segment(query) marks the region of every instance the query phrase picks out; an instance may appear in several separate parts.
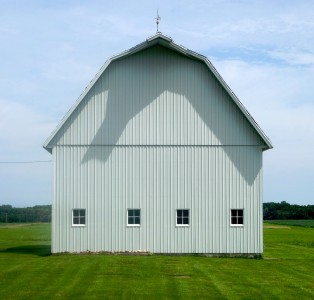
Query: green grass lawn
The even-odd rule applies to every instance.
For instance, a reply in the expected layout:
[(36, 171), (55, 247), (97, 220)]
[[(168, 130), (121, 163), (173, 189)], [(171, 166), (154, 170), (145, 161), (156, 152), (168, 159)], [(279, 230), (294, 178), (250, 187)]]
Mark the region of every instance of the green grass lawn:
[(293, 226), (310, 227), (314, 228), (314, 220), (312, 219), (306, 220), (308, 219), (303, 219), (305, 220), (271, 220), (267, 221), (268, 223), (284, 225)]
[(157, 255), (147, 256), (73, 255), (50, 255), (50, 224), (23, 225), (15, 224), (11, 226), (0, 226), (0, 299), (157, 299), (289, 299), (314, 299), (314, 228), (265, 224), (264, 237), (265, 250), (263, 259), (226, 258), (212, 258), (193, 256), (161, 256)]

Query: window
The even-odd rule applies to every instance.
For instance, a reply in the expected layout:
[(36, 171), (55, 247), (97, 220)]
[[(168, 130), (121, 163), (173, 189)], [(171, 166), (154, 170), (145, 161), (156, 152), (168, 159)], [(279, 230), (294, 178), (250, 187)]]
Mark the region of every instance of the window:
[(231, 225), (234, 226), (242, 225), (244, 224), (243, 221), (243, 209), (231, 209)]
[(188, 226), (189, 224), (189, 210), (187, 209), (177, 209), (177, 220), (176, 225), (181, 226)]
[(72, 225), (75, 226), (85, 226), (86, 222), (86, 210), (84, 209), (73, 209), (72, 214)]
[(141, 224), (140, 219), (141, 218), (140, 215), (140, 209), (128, 209), (128, 223), (126, 223), (130, 226), (139, 226)]

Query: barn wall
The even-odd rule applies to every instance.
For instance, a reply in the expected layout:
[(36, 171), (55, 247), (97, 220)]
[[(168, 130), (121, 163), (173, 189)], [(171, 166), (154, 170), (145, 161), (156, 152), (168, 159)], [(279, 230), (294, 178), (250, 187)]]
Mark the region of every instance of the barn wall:
[(263, 143), (255, 130), (208, 68), (203, 62), (193, 60), (159, 45), (125, 58), (112, 62), (88, 93), (49, 145), (196, 145), (259, 145)]
[[(156, 253), (262, 253), (262, 151), (260, 146), (198, 146), (192, 147), (182, 146), (178, 147), (174, 146), (57, 146), (53, 148), (54, 174), (53, 227), (52, 252), (113, 251), (148, 251)], [(73, 208), (85, 208), (87, 212), (87, 224), (84, 228), (72, 227), (71, 212)], [(127, 208), (141, 208), (142, 224), (139, 228), (127, 228)], [(176, 212), (178, 208), (189, 208), (191, 213), (190, 226), (185, 228), (176, 227)], [(230, 227), (230, 208), (244, 208), (244, 226), (240, 228)]]

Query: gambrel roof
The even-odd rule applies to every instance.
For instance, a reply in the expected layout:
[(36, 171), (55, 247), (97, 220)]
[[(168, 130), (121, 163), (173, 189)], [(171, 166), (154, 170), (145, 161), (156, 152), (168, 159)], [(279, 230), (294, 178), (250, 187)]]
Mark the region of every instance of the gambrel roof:
[(269, 139), (233, 92), (223, 79), (209, 60), (205, 56), (201, 55), (173, 42), (171, 38), (159, 33), (156, 34), (144, 42), (133, 47), (126, 51), (114, 56), (105, 62), (105, 63), (77, 100), (56, 128), (46, 140), (43, 146), (46, 150), (51, 151), (51, 147), (50, 143), (59, 131), (93, 86), (100, 77), (106, 70), (113, 61), (129, 56), (158, 44), (177, 52), (191, 59), (203, 62), (209, 69), (231, 98), (264, 142), (263, 150), (271, 149), (273, 147)]

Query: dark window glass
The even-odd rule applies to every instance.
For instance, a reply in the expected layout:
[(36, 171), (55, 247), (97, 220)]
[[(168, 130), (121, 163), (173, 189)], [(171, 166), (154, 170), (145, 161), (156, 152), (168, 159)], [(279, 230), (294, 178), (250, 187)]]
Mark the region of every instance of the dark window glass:
[(189, 225), (189, 210), (187, 209), (178, 209), (177, 212), (177, 225)]
[(140, 225), (140, 209), (128, 209), (128, 225)]
[(72, 224), (75, 225), (85, 225), (86, 221), (85, 214), (85, 209), (73, 209), (73, 217)]
[(231, 212), (231, 224), (234, 225), (242, 225), (244, 224), (243, 221), (244, 220), (243, 215), (243, 209), (232, 209)]
[(232, 225), (233, 224), (237, 224), (237, 218), (236, 217), (232, 217), (231, 220)]

